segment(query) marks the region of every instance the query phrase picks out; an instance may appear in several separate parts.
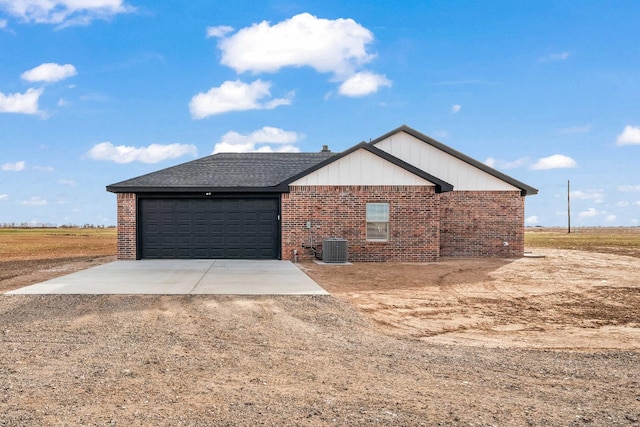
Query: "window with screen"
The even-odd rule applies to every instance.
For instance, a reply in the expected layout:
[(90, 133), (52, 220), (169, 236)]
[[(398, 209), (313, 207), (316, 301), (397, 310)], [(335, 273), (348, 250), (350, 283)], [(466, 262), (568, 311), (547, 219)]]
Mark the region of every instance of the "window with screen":
[(387, 241), (389, 237), (389, 203), (368, 203), (366, 207), (367, 239), (369, 241)]

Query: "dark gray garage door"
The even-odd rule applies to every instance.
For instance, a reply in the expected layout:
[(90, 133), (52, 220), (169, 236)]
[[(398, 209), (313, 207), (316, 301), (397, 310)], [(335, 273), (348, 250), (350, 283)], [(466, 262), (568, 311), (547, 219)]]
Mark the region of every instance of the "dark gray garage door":
[(140, 221), (138, 232), (140, 233), (141, 257), (149, 259), (277, 259), (279, 254), (278, 209), (278, 200), (273, 198), (231, 198), (225, 199), (207, 198), (205, 199), (141, 199), (139, 203)]

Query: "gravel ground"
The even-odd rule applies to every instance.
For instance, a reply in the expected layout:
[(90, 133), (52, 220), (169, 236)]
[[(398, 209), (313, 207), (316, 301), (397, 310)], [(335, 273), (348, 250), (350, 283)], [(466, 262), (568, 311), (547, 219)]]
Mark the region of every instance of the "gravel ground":
[[(59, 296), (0, 295), (0, 426), (62, 425), (181, 426), (268, 425), (424, 425), (473, 426), (506, 425), (620, 426), (640, 425), (640, 267), (636, 258), (581, 252), (548, 250), (546, 259), (494, 260), (451, 260), (427, 264), (355, 264), (351, 266), (301, 266), (334, 296), (239, 297), (235, 296)], [(0, 260), (0, 293), (112, 260), (108, 257), (85, 256), (56, 259)]]
[(46, 425), (442, 425), (637, 425), (640, 419), (640, 354), (636, 351), (603, 351), (583, 352), (436, 344), (382, 332), (374, 323), (361, 316), (349, 303), (331, 296), (281, 297), (179, 296), (1, 296), (0, 309), (0, 426)]

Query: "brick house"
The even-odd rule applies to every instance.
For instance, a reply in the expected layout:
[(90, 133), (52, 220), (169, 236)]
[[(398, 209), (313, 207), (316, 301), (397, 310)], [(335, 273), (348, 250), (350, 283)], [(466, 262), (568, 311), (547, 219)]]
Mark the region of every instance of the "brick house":
[(118, 259), (174, 258), (292, 259), (297, 252), (299, 258), (312, 257), (312, 249), (327, 238), (340, 238), (348, 240), (349, 261), (435, 261), (442, 257), (522, 257), (524, 249), (524, 205), (526, 196), (537, 194), (537, 190), (408, 127), (402, 126), (368, 143), (361, 143), (341, 153), (219, 153), (108, 186), (107, 190), (117, 194), (118, 236)]

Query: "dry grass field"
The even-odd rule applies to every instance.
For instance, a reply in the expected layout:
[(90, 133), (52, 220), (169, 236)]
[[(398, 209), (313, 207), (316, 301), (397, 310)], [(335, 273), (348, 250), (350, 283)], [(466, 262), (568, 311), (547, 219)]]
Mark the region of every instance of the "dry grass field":
[(573, 228), (571, 234), (564, 228), (528, 228), (525, 233), (525, 245), (530, 248), (542, 248), (565, 249), (632, 256), (640, 258), (640, 227), (589, 227)]
[[(0, 261), (50, 259), (96, 256), (113, 256), (116, 251), (116, 228), (93, 229), (71, 228), (4, 229), (0, 228)], [(601, 227), (585, 228), (573, 228), (572, 233), (568, 234), (566, 228), (527, 228), (525, 232), (525, 243), (528, 248), (541, 248), (568, 249), (625, 255), (640, 257), (640, 227)]]
[(108, 262), (115, 260), (117, 235), (115, 228), (97, 229), (63, 228), (46, 228), (24, 229), (0, 228), (0, 293)]
[(0, 261), (25, 260), (66, 259), (80, 257), (90, 257), (116, 255), (116, 228), (110, 228), (40, 228), (28, 229), (0, 228)]
[[(577, 229), (570, 236), (562, 229), (527, 229), (527, 249), (545, 258), (497, 259), (452, 259), (422, 264), (386, 263), (333, 266), (305, 263), (300, 266), (332, 294), (328, 296), (253, 297), (223, 296), (0, 295), (0, 426), (49, 425), (235, 425), (410, 425), (479, 426), (502, 425), (639, 425), (640, 416), (640, 228), (616, 229)], [(115, 231), (72, 229), (0, 231), (0, 292), (114, 259)]]

